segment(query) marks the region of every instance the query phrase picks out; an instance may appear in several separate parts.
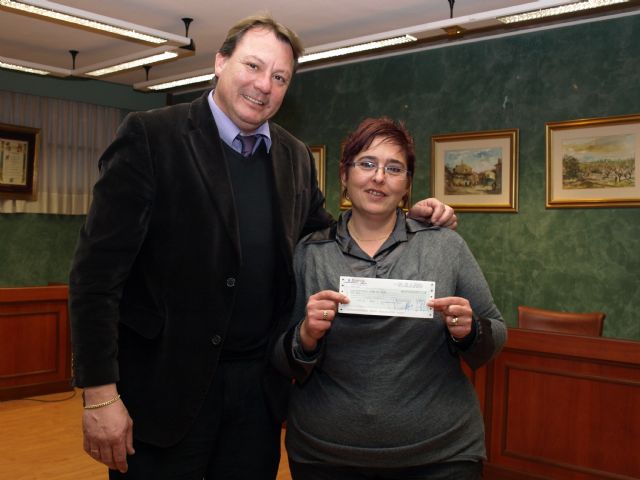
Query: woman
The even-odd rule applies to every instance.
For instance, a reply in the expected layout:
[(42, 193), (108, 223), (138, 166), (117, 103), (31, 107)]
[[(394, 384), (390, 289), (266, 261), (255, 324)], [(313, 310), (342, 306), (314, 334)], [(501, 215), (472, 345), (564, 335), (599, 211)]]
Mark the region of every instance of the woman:
[[(479, 479), (485, 454), (483, 422), (474, 389), (461, 370), (459, 356), (475, 369), (496, 355), (506, 339), (506, 328), (478, 265), (462, 238), (451, 230), (428, 226), (406, 218), (398, 204), (407, 198), (415, 166), (414, 142), (403, 126), (386, 118), (364, 120), (347, 140), (339, 168), (344, 195), (352, 201), (352, 209), (344, 213), (334, 228), (315, 233), (302, 240), (296, 251), (297, 296), (292, 327), (280, 340), (273, 359), (280, 370), (296, 379), (288, 416), (286, 444), (293, 478), (305, 480), (406, 479)], [(434, 319), (337, 314), (338, 305), (349, 300), (338, 292), (340, 275), (434, 281), (436, 299), (430, 302), (436, 313)]]

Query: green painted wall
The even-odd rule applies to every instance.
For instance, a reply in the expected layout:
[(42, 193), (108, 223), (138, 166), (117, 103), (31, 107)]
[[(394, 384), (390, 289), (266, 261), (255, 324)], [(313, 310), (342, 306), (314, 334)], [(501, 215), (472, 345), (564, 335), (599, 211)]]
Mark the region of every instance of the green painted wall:
[(84, 216), (21, 214), (0, 214), (0, 287), (36, 286), (51, 283), (67, 283), (70, 264), (73, 251)]
[[(517, 304), (572, 310), (604, 310), (607, 314), (605, 336), (640, 340), (640, 252), (640, 208), (545, 210), (545, 122), (635, 113), (640, 113), (640, 15), (449, 47), (298, 74), (277, 120), (308, 143), (327, 145), (327, 204), (332, 213), (338, 214), (337, 159), (341, 140), (365, 116), (387, 115), (404, 120), (416, 138), (418, 161), (414, 185), (414, 199), (429, 196), (430, 135), (441, 133), (516, 128), (520, 129), (519, 214), (461, 213), (459, 231), (468, 242), (487, 276), (497, 303), (509, 324), (515, 325)], [(77, 218), (34, 215), (0, 215), (0, 286), (32, 285), (65, 279), (80, 222)], [(175, 100), (184, 102), (196, 95), (191, 93)]]
[(324, 144), (327, 148), (327, 208), (338, 214), (339, 197), (337, 167), (341, 140), (365, 116), (387, 115), (404, 120), (415, 137), (418, 161), (413, 187), (414, 200), (430, 196), (430, 139), (433, 134), (515, 128), (520, 130), (519, 213), (461, 213), (459, 232), (466, 239), (487, 277), (497, 303), (508, 323), (515, 326), (518, 304), (577, 311), (604, 310), (607, 314), (604, 335), (640, 340), (640, 208), (545, 210), (545, 122), (636, 113), (640, 111), (640, 15), (629, 17), (437, 49), (299, 74), (295, 79), (277, 120), (309, 144)]

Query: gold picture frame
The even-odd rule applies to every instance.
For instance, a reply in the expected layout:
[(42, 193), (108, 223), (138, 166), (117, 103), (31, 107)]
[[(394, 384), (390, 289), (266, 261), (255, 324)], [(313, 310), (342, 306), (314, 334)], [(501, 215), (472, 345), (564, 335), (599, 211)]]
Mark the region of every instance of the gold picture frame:
[(579, 208), (636, 207), (640, 206), (640, 184), (638, 180), (638, 172), (640, 168), (640, 114), (628, 115), (546, 123), (546, 181), (547, 187), (546, 208)]
[(35, 196), (36, 190), (37, 168), (40, 129), (0, 123), (0, 196), (18, 198), (31, 198)]
[(326, 196), (326, 147), (323, 145), (310, 145), (309, 147), (314, 158), (316, 167), (318, 186), (322, 193)]
[(435, 135), (431, 137), (431, 178), (432, 196), (449, 205), (459, 212), (505, 212), (516, 213), (518, 209), (518, 151), (519, 129), (505, 129), (490, 131), (454, 133)]

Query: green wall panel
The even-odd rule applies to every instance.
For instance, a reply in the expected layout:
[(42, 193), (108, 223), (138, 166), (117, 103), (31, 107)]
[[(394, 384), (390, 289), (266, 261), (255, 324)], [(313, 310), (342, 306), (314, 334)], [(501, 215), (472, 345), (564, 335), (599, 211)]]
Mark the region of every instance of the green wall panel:
[(605, 336), (640, 339), (640, 273), (640, 209), (545, 209), (545, 122), (636, 113), (640, 111), (640, 15), (458, 45), (302, 73), (296, 77), (277, 120), (308, 143), (327, 145), (327, 206), (338, 215), (339, 195), (337, 168), (341, 140), (366, 116), (386, 115), (403, 120), (415, 136), (418, 161), (413, 188), (414, 200), (430, 195), (430, 136), (441, 133), (518, 128), (520, 133), (519, 212), (515, 214), (499, 213), (461, 213), (459, 231), (473, 250), (489, 282), (498, 305), (509, 324), (515, 326), (518, 304), (574, 311), (605, 310)]
[(67, 283), (70, 264), (77, 237), (84, 220), (84, 216), (45, 215), (29, 214), (0, 214), (0, 286), (7, 287), (39, 286), (51, 283)]

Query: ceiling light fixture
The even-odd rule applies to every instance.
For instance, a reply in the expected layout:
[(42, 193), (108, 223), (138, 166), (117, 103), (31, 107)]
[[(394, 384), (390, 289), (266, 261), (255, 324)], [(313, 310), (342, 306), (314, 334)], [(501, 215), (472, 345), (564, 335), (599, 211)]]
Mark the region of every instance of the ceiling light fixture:
[(34, 74), (39, 75), (49, 75), (49, 71), (31, 68), (19, 65), (12, 63), (7, 63), (0, 60), (0, 68), (2, 68), (19, 71), (21, 72)]
[(297, 60), (301, 64), (306, 62), (315, 61), (362, 52), (417, 41), (417, 38), (411, 35), (403, 35), (401, 36), (373, 41), (334, 49), (315, 52), (303, 55)]
[(192, 84), (208, 82), (212, 80), (215, 74), (211, 73), (208, 74), (192, 77), (187, 78), (150, 86), (148, 88), (155, 91), (169, 89)]
[(160, 62), (174, 58), (179, 55), (175, 52), (166, 51), (161, 53), (142, 58), (95, 70), (87, 72), (84, 74), (94, 77), (96, 77), (110, 74), (125, 70), (136, 68), (141, 66)]
[(23, 14), (38, 16), (76, 26), (90, 29), (109, 34), (154, 44), (163, 44), (167, 43), (185, 45), (185, 37), (180, 36), (104, 16), (91, 12), (44, 0), (0, 0), (0, 8), (11, 10)]
[[(19, 65), (22, 72), (42, 74), (46, 72), (58, 76), (84, 76), (97, 77), (156, 63), (194, 54), (195, 47), (190, 37), (177, 35), (71, 7), (46, 0), (0, 0), (0, 10), (5, 10), (67, 25), (91, 29), (99, 33), (118, 36), (126, 40), (138, 40), (162, 46), (154, 46), (130, 55), (76, 69), (75, 58), (77, 51), (71, 49), (73, 68), (69, 71), (46, 65), (37, 65), (21, 60), (15, 62), (5, 59), (1, 68), (18, 69), (9, 65)], [(187, 32), (192, 18), (183, 18)]]
[(570, 4), (543, 9), (507, 16), (496, 18), (500, 21), (506, 24), (535, 20), (551, 16), (561, 15), (591, 9), (628, 2), (630, 0), (584, 0), (579, 2)]
[(209, 82), (213, 79), (214, 75), (213, 67), (190, 72), (187, 74), (176, 75), (134, 84), (134, 90), (146, 91), (150, 90), (155, 91), (160, 91), (183, 86)]
[(71, 75), (71, 70), (63, 69), (17, 59), (4, 57), (0, 57), (0, 68), (8, 69), (17, 71), (39, 75), (51, 75), (59, 77), (67, 77)]

